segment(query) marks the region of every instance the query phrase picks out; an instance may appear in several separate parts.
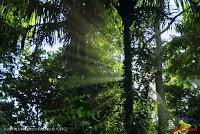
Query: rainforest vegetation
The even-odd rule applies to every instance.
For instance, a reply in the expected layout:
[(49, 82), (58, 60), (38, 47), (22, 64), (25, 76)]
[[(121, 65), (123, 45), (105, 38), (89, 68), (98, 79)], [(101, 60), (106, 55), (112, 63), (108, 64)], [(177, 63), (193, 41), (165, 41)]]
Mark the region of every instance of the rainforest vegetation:
[(200, 0), (194, 0), (0, 0), (0, 133), (48, 133), (81, 134), (181, 134), (200, 134)]

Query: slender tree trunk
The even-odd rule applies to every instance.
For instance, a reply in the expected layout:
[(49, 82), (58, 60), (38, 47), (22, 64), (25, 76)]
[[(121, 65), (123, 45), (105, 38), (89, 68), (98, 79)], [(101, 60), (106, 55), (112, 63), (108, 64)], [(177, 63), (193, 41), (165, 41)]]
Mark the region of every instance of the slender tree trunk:
[(155, 75), (155, 79), (157, 95), (158, 105), (158, 134), (166, 134), (167, 132), (168, 122), (167, 117), (167, 113), (165, 99), (165, 94), (163, 85), (162, 70), (162, 46), (161, 35), (158, 35), (161, 31), (160, 29), (160, 25), (159, 21), (158, 21), (155, 26), (155, 30), (156, 34), (157, 34), (156, 39), (156, 55), (155, 53), (156, 59), (156, 71), (157, 71)]
[(133, 134), (133, 115), (133, 111), (132, 113), (133, 107), (133, 102), (132, 85), (132, 54), (131, 50), (130, 33), (130, 26), (128, 25), (124, 25), (123, 37), (124, 37), (124, 70), (124, 77), (123, 81), (124, 91), (125, 100), (124, 105), (124, 113), (125, 117), (124, 122), (125, 129), (127, 134)]
[(39, 111), (38, 104), (37, 102), (36, 113), (36, 128), (39, 128)]

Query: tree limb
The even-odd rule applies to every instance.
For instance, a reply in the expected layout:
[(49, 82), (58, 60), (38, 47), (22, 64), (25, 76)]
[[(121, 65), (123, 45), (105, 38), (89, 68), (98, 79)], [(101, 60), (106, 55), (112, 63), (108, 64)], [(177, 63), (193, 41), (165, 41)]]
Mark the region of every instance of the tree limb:
[(168, 30), (170, 27), (179, 16), (185, 12), (186, 11), (182, 11), (170, 20), (172, 21), (169, 23), (168, 24), (166, 28), (164, 30), (157, 34), (155, 34), (144, 43), (145, 44), (149, 43), (155, 38), (159, 36)]

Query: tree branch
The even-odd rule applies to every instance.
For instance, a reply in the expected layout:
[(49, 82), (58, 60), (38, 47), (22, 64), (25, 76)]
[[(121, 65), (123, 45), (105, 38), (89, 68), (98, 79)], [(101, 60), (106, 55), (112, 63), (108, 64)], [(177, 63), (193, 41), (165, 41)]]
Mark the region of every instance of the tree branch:
[(144, 43), (145, 44), (149, 43), (155, 38), (159, 36), (168, 30), (170, 27), (179, 16), (185, 12), (186, 11), (182, 11), (170, 20), (172, 21), (169, 23), (168, 24), (166, 28), (164, 30), (157, 34), (155, 34)]

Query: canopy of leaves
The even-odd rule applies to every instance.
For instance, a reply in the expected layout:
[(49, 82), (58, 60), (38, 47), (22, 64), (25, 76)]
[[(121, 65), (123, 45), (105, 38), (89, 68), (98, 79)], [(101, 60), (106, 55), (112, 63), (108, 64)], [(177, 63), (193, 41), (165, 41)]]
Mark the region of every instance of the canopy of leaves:
[[(4, 0), (0, 2), (0, 76), (0, 128), (18, 127), (25, 128), (65, 127), (69, 133), (93, 133), (97, 132), (106, 133), (125, 133), (122, 120), (124, 116), (122, 107), (125, 97), (122, 87), (123, 61), (124, 57), (123, 53), (123, 37), (122, 35), (123, 25), (129, 25), (131, 32), (131, 42), (132, 66), (133, 77), (131, 80), (134, 93), (133, 113), (134, 118), (132, 123), (136, 133), (156, 133), (156, 102), (154, 90), (155, 62), (156, 64), (155, 49), (155, 44), (150, 42), (156, 37), (153, 28), (158, 19), (164, 22), (171, 21), (171, 25), (176, 18), (171, 18), (172, 14), (169, 10), (169, 1), (137, 0), (139, 1), (111, 0), (14, 0)], [(162, 72), (164, 75), (167, 102), (170, 113), (170, 120), (175, 124), (178, 115), (192, 117), (194, 120), (192, 127), (198, 127), (199, 121), (199, 91), (200, 83), (199, 79), (200, 65), (199, 45), (200, 39), (199, 6), (199, 2), (195, 0), (190, 0), (184, 3), (183, 0), (176, 0), (177, 6), (181, 5), (184, 13), (181, 24), (176, 25), (177, 31), (182, 34), (178, 37), (175, 37), (164, 46), (164, 63), (166, 70)], [(44, 50), (47, 45), (53, 46), (59, 42), (64, 46), (56, 52), (47, 52)], [(128, 23), (123, 23), (130, 19)], [(128, 7), (124, 6), (128, 3)]]

